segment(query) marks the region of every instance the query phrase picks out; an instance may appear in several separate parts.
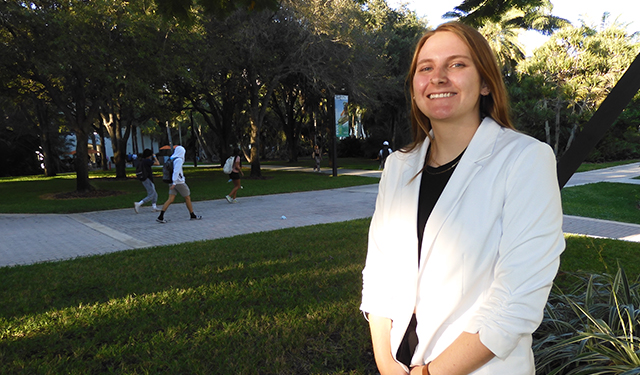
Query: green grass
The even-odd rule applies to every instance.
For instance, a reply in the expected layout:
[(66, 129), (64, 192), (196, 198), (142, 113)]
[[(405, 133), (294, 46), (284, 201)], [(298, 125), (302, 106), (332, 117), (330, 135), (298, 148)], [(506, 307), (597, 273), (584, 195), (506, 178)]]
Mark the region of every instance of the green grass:
[[(358, 310), (369, 220), (362, 220), (266, 232), (224, 239), (129, 251), (59, 262), (0, 268), (0, 374), (77, 374), (100, 373), (127, 374), (302, 374), (370, 374), (375, 372), (367, 323)], [(560, 284), (572, 281), (567, 272), (614, 270), (617, 260), (624, 264), (631, 279), (640, 275), (640, 265), (636, 260), (640, 244), (569, 236), (567, 249), (562, 257)]]
[(594, 238), (584, 236), (570, 235), (565, 235), (567, 246), (561, 258), (561, 264), (558, 276), (555, 281), (560, 285), (566, 287), (576, 280), (569, 274), (573, 272), (604, 273), (615, 275), (618, 268), (618, 262), (623, 266), (630, 279), (634, 280), (640, 277), (640, 262), (637, 261), (640, 254), (640, 243), (617, 240)]
[(370, 349), (367, 323), (358, 310), (368, 220), (282, 230), (211, 241), (124, 252), (60, 262), (0, 269), (0, 374), (77, 374), (100, 373), (139, 374), (366, 374), (373, 373), (375, 367)]
[(640, 201), (640, 186), (629, 184), (600, 182), (602, 183), (591, 184), (566, 188), (562, 189), (562, 196), (563, 210), (564, 214), (609, 220), (640, 224), (640, 210), (637, 206)]
[(640, 161), (639, 159), (633, 159), (631, 160), (617, 161), (613, 162), (597, 163), (582, 163), (576, 172), (582, 172), (594, 170), (607, 168), (622, 165), (634, 163)]
[[(0, 213), (68, 213), (94, 211), (131, 207), (134, 201), (139, 201), (147, 194), (142, 185), (134, 176), (134, 169), (130, 168), (127, 171), (128, 180), (118, 180), (114, 179), (115, 172), (96, 171), (90, 173), (91, 183), (98, 190), (116, 191), (122, 193), (116, 196), (62, 200), (49, 198), (53, 194), (70, 192), (76, 189), (75, 174), (65, 174), (54, 177), (35, 176), (0, 179), (0, 194), (3, 198), (0, 208)], [(241, 181), (244, 188), (237, 195), (242, 196), (249, 196), (329, 189), (350, 186), (377, 183), (379, 179), (357, 176), (349, 176), (341, 175), (334, 177), (322, 174), (268, 170), (263, 170), (263, 179), (253, 179), (245, 178)], [(199, 167), (184, 169), (187, 183), (190, 188), (192, 201), (222, 199), (232, 188), (232, 184), (228, 182), (228, 177), (219, 168)], [(161, 204), (168, 198), (168, 188), (161, 180), (161, 173), (156, 169), (154, 180), (159, 197), (157, 202)], [(178, 196), (175, 202), (183, 202), (182, 198)], [(249, 170), (245, 168), (245, 175), (249, 176)]]
[[(338, 168), (351, 169), (374, 170), (378, 170), (380, 162), (376, 159), (354, 158), (338, 158)], [(606, 168), (638, 162), (640, 162), (640, 159), (600, 163), (582, 163), (576, 172), (582, 172)], [(292, 166), (307, 167), (311, 168), (315, 165), (313, 159), (308, 156), (303, 157), (299, 157), (297, 162), (289, 162), (285, 160), (277, 160), (261, 161), (261, 165), (267, 166), (272, 165)], [(329, 164), (330, 159), (326, 154), (321, 163), (321, 167), (327, 169), (331, 168)]]
[[(337, 162), (338, 168), (346, 169), (367, 170), (378, 170), (380, 163), (378, 159), (352, 158), (338, 158)], [(287, 166), (306, 167), (313, 168), (315, 165), (315, 161), (310, 157), (299, 157), (297, 162), (289, 162), (285, 160), (277, 160), (261, 161), (261, 165), (266, 167), (270, 165)], [(321, 163), (321, 169), (331, 169), (329, 157), (325, 155)]]

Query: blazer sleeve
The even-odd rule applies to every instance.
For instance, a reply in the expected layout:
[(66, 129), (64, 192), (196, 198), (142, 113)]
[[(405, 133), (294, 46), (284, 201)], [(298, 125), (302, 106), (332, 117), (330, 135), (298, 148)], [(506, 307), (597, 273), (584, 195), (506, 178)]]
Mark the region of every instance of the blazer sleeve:
[(388, 303), (392, 295), (387, 278), (391, 271), (384, 266), (393, 260), (388, 251), (384, 246), (377, 241), (384, 217), (385, 187), (388, 179), (387, 172), (391, 168), (387, 168), (383, 170), (381, 179), (379, 184), (378, 191), (374, 213), (372, 217), (368, 235), (368, 248), (365, 266), (362, 272), (363, 276), (362, 300), (360, 308), (363, 312), (390, 318), (394, 315), (389, 309), (392, 305)]
[[(375, 209), (369, 229), (367, 258), (363, 272), (362, 302), (360, 308), (364, 312), (392, 319), (398, 318), (400, 312), (411, 311), (416, 299), (415, 280), (417, 272), (417, 252), (416, 215), (404, 215), (405, 210), (399, 210), (400, 199), (408, 199), (398, 192), (407, 184), (403, 179), (404, 172), (402, 161), (392, 154), (382, 174)], [(410, 264), (414, 264), (415, 271), (411, 272)]]
[(501, 220), (503, 230), (499, 245), (493, 281), (478, 310), (470, 320), (465, 331), (479, 334), (481, 342), (499, 358), (506, 358), (516, 346), (523, 336), (532, 334), (540, 324), (551, 287), (559, 266), (559, 257), (565, 245), (562, 229), (562, 211), (559, 187), (557, 182), (555, 157), (549, 146), (540, 142), (531, 142), (509, 163), (505, 185), (505, 192), (503, 212)]

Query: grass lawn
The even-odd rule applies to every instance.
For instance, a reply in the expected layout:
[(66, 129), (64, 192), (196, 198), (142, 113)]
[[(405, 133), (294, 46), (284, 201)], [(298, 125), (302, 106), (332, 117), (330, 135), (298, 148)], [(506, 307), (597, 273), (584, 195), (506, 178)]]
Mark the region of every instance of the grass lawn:
[[(105, 190), (120, 193), (114, 196), (77, 199), (51, 199), (54, 194), (70, 192), (76, 189), (76, 174), (65, 174), (54, 177), (35, 176), (6, 178), (0, 178), (0, 194), (3, 198), (0, 208), (0, 213), (68, 213), (93, 211), (132, 207), (133, 202), (141, 200), (147, 194), (142, 185), (135, 177), (135, 171), (131, 167), (127, 171), (128, 180), (115, 180), (115, 172), (94, 171), (90, 173), (91, 183), (97, 190)], [(263, 179), (252, 179), (246, 178), (242, 180), (243, 189), (240, 195), (249, 196), (329, 189), (350, 186), (377, 183), (379, 179), (366, 177), (341, 175), (334, 177), (323, 174), (263, 170)], [(232, 189), (232, 185), (220, 168), (201, 167), (195, 168), (184, 168), (187, 183), (190, 187), (192, 200), (199, 201), (223, 198)], [(168, 198), (168, 188), (161, 180), (161, 172), (155, 168), (154, 180), (159, 197), (157, 202), (161, 205)], [(175, 202), (184, 202), (179, 195)], [(249, 176), (249, 169), (245, 169), (245, 175)]]
[[(129, 374), (373, 374), (375, 370), (367, 323), (359, 312), (362, 268), (364, 264), (369, 219), (260, 233), (225, 239), (130, 251), (52, 263), (0, 268), (0, 374), (77, 374), (100, 373)], [(560, 285), (570, 284), (573, 280), (567, 271), (615, 271), (617, 262), (624, 264), (629, 277), (635, 279), (640, 273), (640, 265), (636, 260), (640, 244), (571, 236), (567, 238), (568, 246), (562, 257)]]
[(582, 163), (576, 172), (583, 172), (587, 171), (607, 168), (622, 165), (634, 163), (640, 161), (639, 159), (634, 159), (630, 160), (618, 161), (613, 162), (597, 163)]
[(75, 260), (0, 269), (0, 374), (87, 374), (91, 373), (154, 374), (372, 374), (375, 368), (371, 351), (367, 323), (358, 311), (368, 220), (261, 233), (225, 239), (118, 253)]
[[(369, 170), (378, 170), (380, 165), (380, 161), (376, 159), (352, 158), (338, 158), (337, 162), (338, 168), (348, 169)], [(268, 167), (269, 165), (290, 166), (308, 167), (312, 169), (315, 165), (315, 161), (310, 157), (299, 157), (297, 162), (290, 162), (283, 160), (279, 160), (261, 161), (261, 165)], [(321, 169), (331, 169), (330, 163), (330, 158), (325, 154), (321, 163)]]
[(583, 236), (569, 235), (565, 235), (567, 246), (561, 258), (561, 264), (559, 274), (555, 282), (561, 286), (566, 286), (574, 280), (568, 273), (575, 272), (602, 273), (607, 273), (614, 276), (618, 268), (618, 263), (624, 268), (630, 280), (636, 280), (640, 275), (640, 262), (637, 261), (640, 255), (640, 243), (617, 240), (594, 238)]
[(636, 185), (617, 183), (602, 183), (591, 184), (566, 188), (562, 189), (562, 196), (563, 210), (564, 214), (610, 220), (640, 224), (640, 210), (637, 206), (640, 201), (640, 185)]

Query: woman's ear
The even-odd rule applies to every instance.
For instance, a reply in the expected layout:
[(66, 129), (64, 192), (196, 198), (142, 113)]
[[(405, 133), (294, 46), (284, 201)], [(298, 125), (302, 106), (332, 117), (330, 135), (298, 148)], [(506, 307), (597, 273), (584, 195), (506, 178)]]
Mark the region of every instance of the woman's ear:
[(490, 90), (486, 83), (483, 83), (481, 87), (481, 89), (480, 93), (482, 96), (486, 96), (490, 94)]

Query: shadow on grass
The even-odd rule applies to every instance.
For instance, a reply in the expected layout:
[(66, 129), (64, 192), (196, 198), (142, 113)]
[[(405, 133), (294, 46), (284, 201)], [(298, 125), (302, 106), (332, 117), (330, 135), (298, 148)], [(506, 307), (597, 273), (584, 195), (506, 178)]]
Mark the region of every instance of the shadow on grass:
[[(174, 373), (230, 374), (241, 373), (287, 374), (312, 373), (373, 373), (375, 368), (371, 354), (367, 323), (358, 312), (368, 219), (353, 222), (278, 231), (168, 247), (126, 252), (57, 263), (0, 269), (0, 282), (8, 288), (1, 294), (2, 308), (0, 352), (0, 373)], [(327, 246), (326, 236), (331, 235), (331, 246)]]

